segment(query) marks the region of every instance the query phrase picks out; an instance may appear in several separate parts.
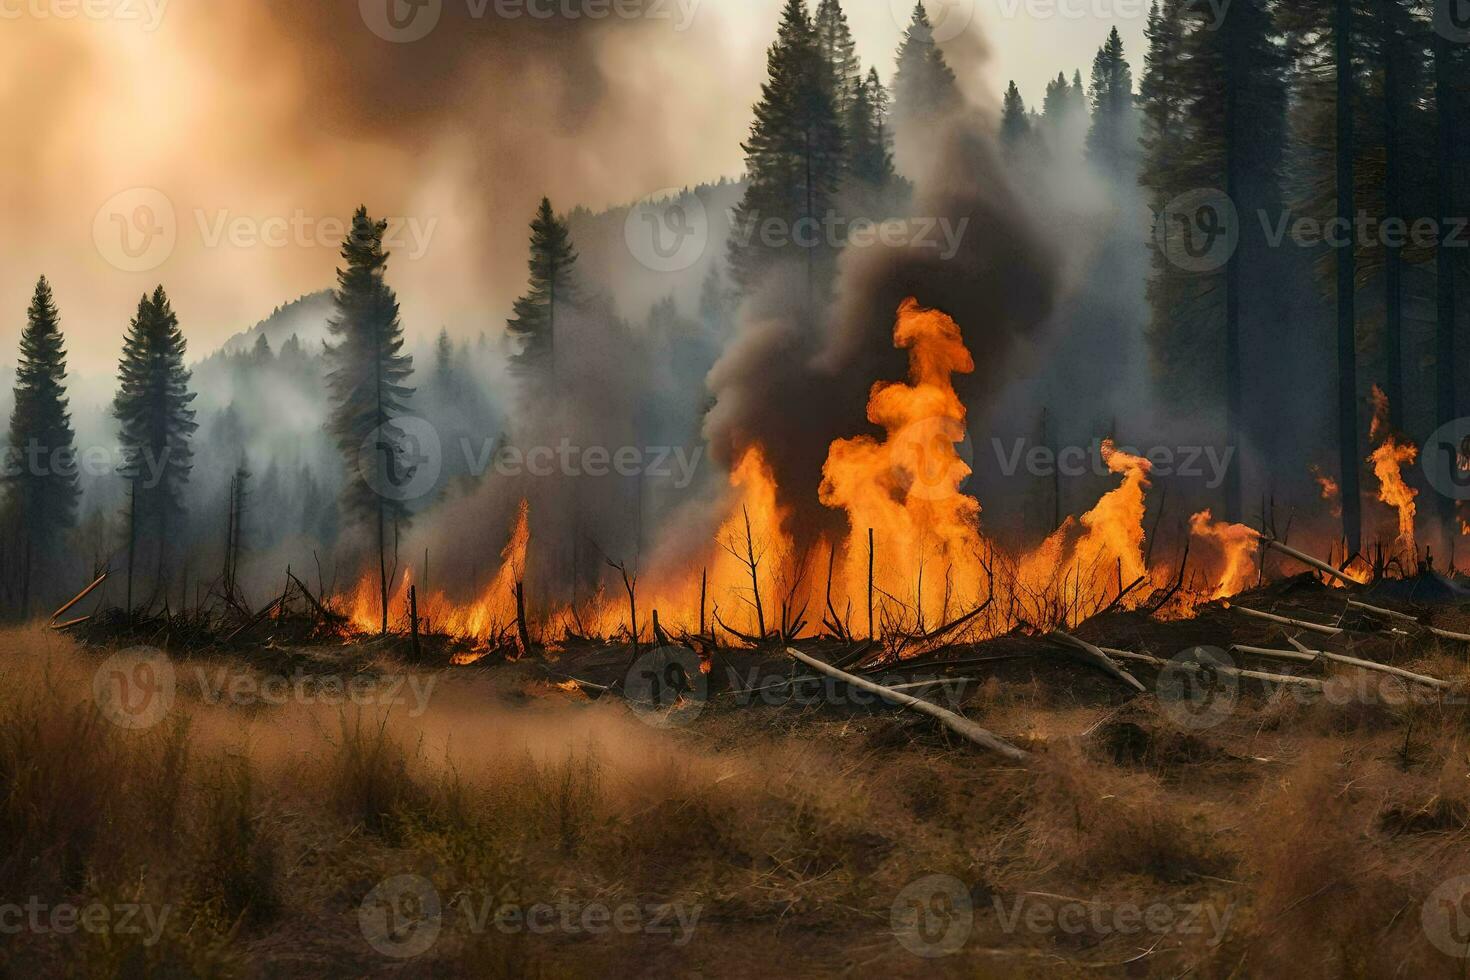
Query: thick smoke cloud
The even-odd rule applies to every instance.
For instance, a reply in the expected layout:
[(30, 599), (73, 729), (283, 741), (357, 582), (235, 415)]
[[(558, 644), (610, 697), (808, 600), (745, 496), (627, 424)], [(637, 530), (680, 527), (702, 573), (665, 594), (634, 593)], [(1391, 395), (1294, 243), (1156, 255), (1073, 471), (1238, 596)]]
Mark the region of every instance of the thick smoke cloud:
[(794, 508), (799, 534), (840, 527), (841, 517), (816, 502), (822, 467), (832, 440), (857, 435), (874, 381), (903, 379), (907, 373), (907, 353), (893, 347), (892, 334), (898, 306), (909, 295), (954, 317), (976, 358), (977, 372), (956, 382), (963, 398), (973, 406), (998, 395), (1018, 345), (1036, 333), (1048, 319), (1057, 296), (1059, 262), (1011, 188), (993, 140), (991, 120), (971, 110), (943, 122), (917, 123), (900, 132), (900, 156), (918, 163), (913, 215), (921, 224), (934, 221), (965, 229), (958, 251), (951, 256), (918, 238), (904, 247), (848, 248), (841, 257), (835, 300), (825, 323), (805, 320), (786, 311), (801, 308), (799, 274), (773, 280), (745, 304), (743, 331), (714, 369), (708, 381), (717, 400), (705, 427), (714, 453), (729, 466), (752, 444), (764, 446), (785, 500)]

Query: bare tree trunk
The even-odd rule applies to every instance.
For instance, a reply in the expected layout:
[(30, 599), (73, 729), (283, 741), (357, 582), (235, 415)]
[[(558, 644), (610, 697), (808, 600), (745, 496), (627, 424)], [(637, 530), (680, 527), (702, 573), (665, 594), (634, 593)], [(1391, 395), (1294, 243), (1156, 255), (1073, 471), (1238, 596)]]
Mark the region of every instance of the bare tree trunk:
[[(1436, 345), (1436, 425), (1444, 426), (1457, 418), (1456, 363), (1456, 265), (1453, 251), (1444, 242), (1449, 228), (1454, 228), (1456, 123), (1459, 117), (1453, 59), (1456, 47), (1447, 37), (1437, 34), (1435, 43), (1438, 146), (1438, 193), (1437, 208), (1441, 221), (1440, 238), (1436, 259), (1437, 284)], [(1450, 541), (1454, 542), (1455, 502), (1449, 495), (1439, 495), (1441, 518)], [(1425, 452), (1459, 454), (1460, 447), (1425, 447)]]
[(386, 635), (388, 631), (388, 599), (389, 585), (386, 558), (385, 519), (384, 521), (383, 505), (380, 500), (377, 509), (377, 525), (380, 578), (381, 622), (380, 635)]
[(126, 608), (130, 620), (133, 611), (134, 577), (136, 540), (136, 477), (129, 484), (130, 497), (129, 504), (127, 566)]
[(1341, 492), (1344, 532), (1349, 553), (1357, 553), (1361, 548), (1360, 455), (1358, 437), (1356, 322), (1355, 306), (1356, 238), (1354, 217), (1355, 141), (1353, 106), (1353, 0), (1337, 0), (1335, 31), (1337, 80), (1336, 169), (1338, 224), (1348, 241), (1337, 249), (1337, 306), (1339, 443)]

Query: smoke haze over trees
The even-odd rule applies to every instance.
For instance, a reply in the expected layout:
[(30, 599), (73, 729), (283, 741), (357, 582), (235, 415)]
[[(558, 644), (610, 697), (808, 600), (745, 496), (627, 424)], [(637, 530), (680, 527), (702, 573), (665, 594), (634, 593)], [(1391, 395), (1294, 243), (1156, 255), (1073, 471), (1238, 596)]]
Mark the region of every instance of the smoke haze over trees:
[[(1463, 340), (1465, 253), (1430, 241), (1387, 246), (1375, 231), (1345, 251), (1277, 232), (1304, 217), (1329, 223), (1346, 201), (1375, 220), (1451, 217), (1464, 211), (1465, 48), (1441, 43), (1420, 4), (1237, 0), (1219, 24), (1207, 8), (1177, 0), (1155, 3), (1142, 51), (1102, 23), (1091, 64), (1058, 64), (1043, 91), (1007, 84), (979, 106), (968, 96), (983, 56), (967, 38), (939, 41), (921, 4), (887, 62), (863, 64), (841, 2), (788, 0), (767, 32), (767, 77), (750, 114), (743, 173), (682, 175), (656, 198), (604, 209), (577, 196), (586, 162), (550, 152), (544, 167), (518, 155), (506, 167), (541, 200), (539, 210), (489, 215), (472, 241), (456, 241), (462, 287), (480, 330), (465, 331), (396, 301), (401, 254), (385, 279), (384, 228), (361, 211), (352, 219), (336, 293), (328, 277), (252, 327), (187, 365), (185, 335), (162, 287), (114, 318), (123, 353), (117, 392), (67, 377), (57, 312), (85, 282), (36, 293), (17, 374), (3, 377), (12, 452), (32, 436), (107, 457), (38, 492), (20, 475), (7, 482), (0, 606), (13, 615), (75, 592), (97, 568), (134, 569), (134, 603), (192, 600), (230, 566), (256, 602), (278, 587), (282, 566), (318, 571), (324, 592), (348, 588), (369, 565), (385, 598), (402, 574), (427, 562), (436, 579), (473, 593), (494, 569), (520, 500), (529, 499), (533, 555), (527, 576), (542, 593), (607, 588), (609, 558), (643, 570), (710, 539), (728, 494), (726, 473), (750, 444), (762, 442), (803, 536), (830, 530), (843, 516), (817, 502), (829, 443), (867, 431), (863, 405), (874, 382), (905, 377), (906, 355), (891, 346), (895, 309), (910, 294), (955, 316), (978, 363), (966, 385), (976, 495), (996, 536), (1040, 540), (1106, 485), (1105, 476), (1015, 478), (1003, 471), (1000, 446), (1091, 446), (1106, 436), (1134, 446), (1211, 447), (1234, 462), (1220, 485), (1180, 479), (1160, 525), (1172, 534), (1193, 505), (1237, 521), (1319, 500), (1309, 464), (1351, 483), (1368, 451), (1366, 400), (1374, 383), (1388, 391), (1394, 425), (1418, 442), (1463, 411), (1470, 363)], [(446, 25), (421, 47), (361, 43), (365, 62), (401, 58), (411, 85), (331, 63), (302, 70), (369, 86), (323, 85), (310, 110), (370, 127), (411, 154), (431, 117), (464, 118), (434, 90), (478, 71), (472, 50)], [(549, 97), (575, 133), (631, 124), (628, 106), (605, 92), (632, 83), (593, 56), (604, 39), (559, 21), (540, 32), (519, 25), (488, 40), (512, 64), (568, 81)], [(530, 474), (527, 453), (562, 446), (680, 450), (699, 463), (688, 473)], [(379, 477), (394, 485), (412, 476), (420, 447), (392, 421), (425, 419), (438, 441), (435, 478), (405, 501), (375, 491), (361, 469), (363, 444), (381, 441)], [(632, 244), (645, 234), (704, 238), (697, 256), (670, 270)], [(503, 106), (466, 139), (478, 148), (535, 137)], [(850, 239), (864, 220), (906, 222), (908, 241), (874, 247)], [(313, 37), (329, 30), (332, 14), (280, 4), (278, 14)], [(485, 277), (510, 289), (500, 306), (481, 301)], [(1339, 16), (1351, 5), (1353, 35), (1339, 48)], [(1337, 144), (1344, 123), (1355, 133), (1351, 155)], [(150, 456), (168, 463), (150, 480)]]

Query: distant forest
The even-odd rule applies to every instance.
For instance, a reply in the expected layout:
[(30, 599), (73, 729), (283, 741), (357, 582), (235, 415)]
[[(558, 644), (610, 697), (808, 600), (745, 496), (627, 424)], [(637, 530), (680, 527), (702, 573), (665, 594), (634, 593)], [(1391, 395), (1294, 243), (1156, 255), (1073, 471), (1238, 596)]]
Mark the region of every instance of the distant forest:
[[(644, 269), (623, 240), (630, 206), (598, 214), (545, 201), (529, 221), (527, 291), (470, 337), (416, 322), (406, 336), (379, 223), (362, 209), (344, 243), (336, 287), (294, 300), (214, 352), (193, 361), (163, 285), (117, 322), (123, 351), (111, 400), (82, 403), (66, 372), (65, 298), (38, 281), (14, 369), (0, 368), (10, 421), (0, 529), (0, 612), (33, 616), (111, 568), (111, 599), (129, 606), (187, 604), (248, 589), (258, 601), (288, 563), (330, 592), (372, 567), (386, 598), (391, 577), (426, 559), (427, 539), (407, 547), (409, 530), (435, 524), (435, 558), (469, 578), (490, 566), (517, 499), (530, 491), (457, 452), (461, 439), (510, 444), (698, 445), (711, 400), (704, 382), (742, 322), (742, 303), (760, 281), (790, 274), (814, 319), (841, 287), (842, 239), (809, 244), (740, 233), (758, 223), (912, 217), (904, 126), (967, 108), (958, 76), (919, 4), (888, 76), (859, 64), (840, 0), (785, 3), (738, 178), (689, 189), (659, 207), (699, 201), (712, 244), (676, 277)], [(1104, 36), (1091, 66), (1063, 66), (1043, 93), (995, 92), (992, 126), (1013, 186), (1059, 249), (1069, 285), (1048, 340), (991, 400), (988, 432), (1057, 440), (1191, 438), (1241, 450), (1214, 504), (1230, 520), (1255, 518), (1265, 497), (1312, 500), (1312, 465), (1341, 483), (1342, 531), (1355, 551), (1365, 530), (1360, 504), (1372, 387), (1386, 394), (1392, 425), (1416, 442), (1465, 413), (1470, 371), (1465, 184), (1470, 50), (1442, 4), (1404, 0), (1234, 0), (1218, 19), (1209, 3), (1158, 0), (1149, 15), (1146, 51), (1127, 52), (1116, 29)], [(539, 574), (593, 588), (607, 570), (572, 526), (597, 526), (601, 552), (640, 555), (681, 501), (723, 479), (705, 472), (692, 488), (615, 478), (595, 486), (541, 486), (540, 539), (557, 542)], [(448, 447), (434, 488), (409, 502), (375, 493), (361, 453), (369, 444), (390, 483), (413, 450), (394, 418), (425, 418)], [(1062, 486), (1025, 494), (988, 486), (982, 462), (976, 482), (990, 518), (1043, 535), (1067, 507)], [(1453, 527), (1452, 500), (1437, 515)]]

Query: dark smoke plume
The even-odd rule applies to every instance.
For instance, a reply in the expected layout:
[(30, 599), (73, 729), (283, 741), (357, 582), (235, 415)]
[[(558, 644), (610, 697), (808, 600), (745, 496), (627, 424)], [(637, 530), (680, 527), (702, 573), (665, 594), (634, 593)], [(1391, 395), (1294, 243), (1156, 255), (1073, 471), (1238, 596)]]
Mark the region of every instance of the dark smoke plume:
[(873, 383), (905, 378), (908, 354), (893, 347), (892, 334), (899, 304), (909, 296), (956, 319), (975, 358), (976, 373), (956, 380), (958, 390), (974, 414), (1002, 389), (1019, 343), (1035, 335), (1049, 318), (1060, 289), (1060, 262), (1009, 184), (986, 117), (970, 109), (957, 118), (900, 130), (900, 153), (925, 168), (915, 175), (914, 230), (933, 220), (966, 230), (954, 256), (918, 240), (903, 247), (848, 248), (841, 257), (835, 302), (823, 324), (784, 311), (799, 309), (799, 273), (772, 280), (744, 305), (742, 331), (713, 370), (708, 381), (717, 401), (704, 428), (714, 454), (729, 467), (751, 444), (764, 445), (785, 501), (793, 508), (798, 535), (841, 529), (841, 517), (818, 503), (821, 469), (832, 441), (872, 430), (866, 419), (866, 401)]

